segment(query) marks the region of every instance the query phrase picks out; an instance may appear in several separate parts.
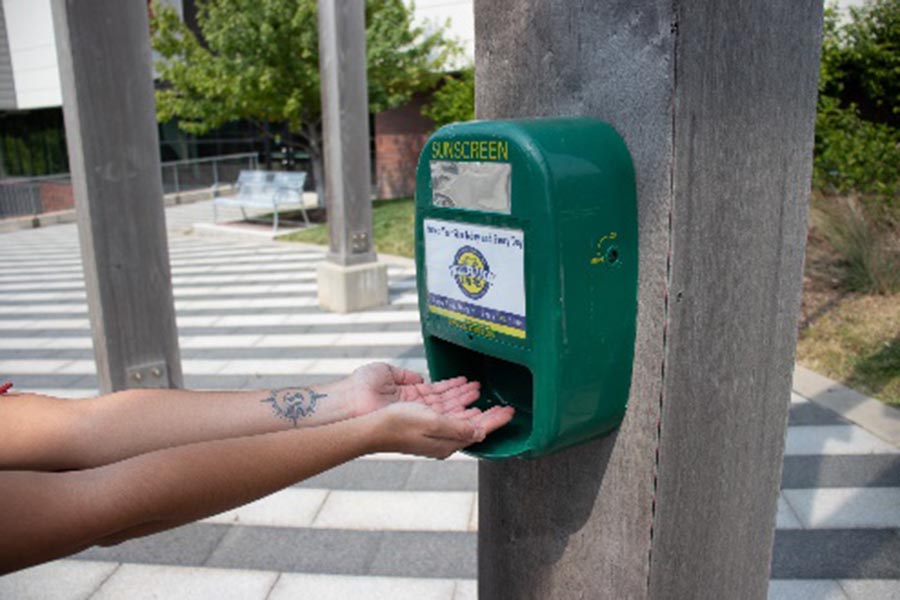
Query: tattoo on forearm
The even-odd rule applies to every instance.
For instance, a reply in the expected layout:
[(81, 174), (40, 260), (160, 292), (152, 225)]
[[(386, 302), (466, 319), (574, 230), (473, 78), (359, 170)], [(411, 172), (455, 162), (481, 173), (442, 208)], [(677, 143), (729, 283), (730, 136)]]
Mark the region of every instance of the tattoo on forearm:
[(302, 387), (298, 388), (285, 388), (272, 391), (270, 395), (260, 402), (270, 404), (275, 415), (280, 419), (290, 420), (296, 428), (299, 420), (310, 416), (315, 413), (320, 399), (327, 397), (327, 394), (317, 392), (311, 388)]

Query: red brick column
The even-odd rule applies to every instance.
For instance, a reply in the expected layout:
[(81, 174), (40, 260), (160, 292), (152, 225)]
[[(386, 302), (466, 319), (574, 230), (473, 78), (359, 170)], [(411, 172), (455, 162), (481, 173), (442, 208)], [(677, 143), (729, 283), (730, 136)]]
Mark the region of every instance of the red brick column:
[(415, 172), (418, 156), (428, 136), (435, 128), (434, 123), (419, 112), (423, 104), (430, 100), (430, 95), (418, 94), (406, 105), (377, 114), (375, 118), (375, 172), (378, 198), (383, 199), (396, 198), (413, 195), (415, 191)]
[(71, 183), (61, 183), (47, 182), (40, 184), (39, 188), (42, 207), (42, 212), (46, 213), (70, 209), (74, 208), (74, 200)]

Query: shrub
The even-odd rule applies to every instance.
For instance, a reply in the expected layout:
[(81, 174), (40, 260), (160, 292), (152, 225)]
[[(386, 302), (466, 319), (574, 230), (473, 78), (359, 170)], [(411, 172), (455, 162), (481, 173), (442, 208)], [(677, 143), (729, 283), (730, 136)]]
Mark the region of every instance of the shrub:
[(843, 283), (850, 290), (869, 293), (890, 294), (900, 290), (900, 254), (896, 234), (889, 225), (879, 226), (869, 217), (863, 204), (854, 196), (838, 198), (828, 198), (814, 204), (811, 213), (813, 225), (841, 257), (844, 272)]
[(814, 170), (813, 183), (816, 187), (842, 193), (853, 191), (876, 194), (893, 203), (900, 194), (900, 131), (882, 123), (876, 123), (862, 119), (856, 106), (841, 107), (837, 98), (821, 95), (819, 99), (816, 125)]

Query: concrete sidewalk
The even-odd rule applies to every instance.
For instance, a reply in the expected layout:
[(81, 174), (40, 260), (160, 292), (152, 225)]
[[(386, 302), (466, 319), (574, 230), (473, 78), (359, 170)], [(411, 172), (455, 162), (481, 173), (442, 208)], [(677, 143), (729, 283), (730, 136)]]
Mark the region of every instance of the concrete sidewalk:
[[(477, 463), (462, 456), (443, 462), (379, 455), (356, 461), (237, 510), (168, 532), (109, 548), (94, 548), (71, 558), (0, 578), (0, 598), (347, 598), (463, 599), (476, 597)], [(195, 388), (266, 388), (334, 379), (372, 360), (385, 360), (423, 372), (425, 366), (416, 308), (413, 262), (395, 261), (390, 266), (390, 305), (368, 312), (337, 316), (317, 309), (314, 264), (324, 257), (320, 249), (283, 244), (204, 238), (181, 233), (198, 221), (211, 221), (213, 208), (206, 202), (167, 209), (177, 314), (186, 385)], [(830, 393), (801, 381), (792, 399), (772, 570), (771, 598), (900, 598), (900, 449), (881, 431), (871, 432), (810, 398)], [(0, 234), (0, 378), (13, 380), (18, 388), (70, 397), (95, 394), (96, 382), (75, 225)]]

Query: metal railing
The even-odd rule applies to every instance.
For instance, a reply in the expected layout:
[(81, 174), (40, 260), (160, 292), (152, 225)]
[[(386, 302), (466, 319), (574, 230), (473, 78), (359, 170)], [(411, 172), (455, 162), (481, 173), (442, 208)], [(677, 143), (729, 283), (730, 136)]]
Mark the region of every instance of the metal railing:
[(257, 152), (226, 155), (206, 158), (165, 162), (161, 164), (161, 171), (164, 193), (177, 193), (216, 186), (222, 183), (230, 183), (236, 181), (241, 170), (245, 169), (254, 170), (258, 169), (259, 161)]
[[(35, 215), (51, 210), (49, 201), (45, 202), (50, 191), (61, 192), (71, 196), (71, 185), (69, 173), (58, 174), (38, 177), (23, 178), (17, 177), (0, 180), (0, 218), (27, 215)], [(48, 208), (44, 210), (47, 203)]]
[[(161, 176), (164, 194), (176, 193), (207, 188), (236, 181), (241, 169), (257, 170), (259, 165), (258, 153), (241, 153), (206, 158), (161, 162)], [(0, 180), (0, 218), (38, 214), (71, 207), (71, 181), (68, 172), (49, 176), (8, 178)]]

